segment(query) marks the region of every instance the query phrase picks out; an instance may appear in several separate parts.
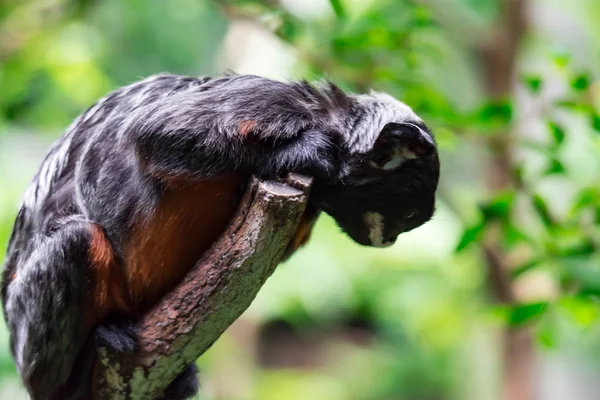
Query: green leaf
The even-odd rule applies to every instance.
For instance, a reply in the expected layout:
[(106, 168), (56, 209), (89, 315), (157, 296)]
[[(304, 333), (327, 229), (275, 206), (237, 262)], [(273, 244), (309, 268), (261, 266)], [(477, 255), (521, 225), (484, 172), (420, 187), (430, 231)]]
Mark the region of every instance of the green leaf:
[(580, 211), (587, 208), (592, 207), (597, 207), (600, 203), (600, 189), (596, 187), (588, 187), (581, 190), (578, 194), (576, 199), (573, 203), (571, 210), (571, 215), (576, 215)]
[(330, 3), (337, 17), (341, 19), (345, 17), (345, 10), (343, 5), (342, 4), (341, 0), (330, 0)]
[(560, 264), (560, 275), (561, 287), (570, 292), (575, 289), (578, 295), (577, 298), (584, 296), (598, 296), (600, 293), (600, 269), (597, 260), (584, 254), (583, 256), (563, 257)]
[(535, 303), (520, 304), (513, 307), (509, 316), (509, 322), (511, 326), (520, 326), (526, 323), (538, 318), (545, 313), (548, 307), (548, 302), (533, 302)]
[(485, 205), (481, 206), (481, 210), (484, 216), (485, 222), (493, 219), (498, 219), (507, 220), (509, 216), (513, 206), (515, 198), (515, 192), (510, 190), (502, 192), (498, 194), (491, 200)]
[(578, 296), (587, 297), (596, 297), (596, 298), (600, 297), (600, 287), (597, 285), (589, 287), (584, 284), (583, 283), (579, 289), (578, 289), (576, 293)]
[[(589, 233), (580, 227), (580, 224), (575, 221), (568, 221), (554, 226), (552, 233), (551, 249), (547, 249), (548, 252), (557, 257), (563, 258), (562, 263), (573, 262), (576, 264), (569, 266), (569, 270), (583, 268), (582, 259), (588, 258), (595, 250), (594, 242), (589, 238)], [(600, 269), (598, 275), (600, 279)]]
[(552, 58), (552, 59), (556, 66), (562, 69), (563, 68), (567, 67), (570, 63), (571, 61), (571, 57), (570, 53), (566, 50), (562, 48), (557, 48), (553, 51)]
[(483, 133), (491, 133), (506, 129), (507, 126), (511, 123), (513, 116), (513, 107), (509, 99), (498, 99), (485, 104), (478, 108), (471, 116), (469, 122), (475, 126), (479, 130)]
[(564, 99), (560, 99), (562, 100), (555, 101), (554, 104), (555, 106), (565, 108), (572, 110), (578, 110), (580, 106), (579, 102), (575, 101), (576, 100)]
[(533, 259), (511, 270), (511, 276), (513, 279), (517, 278), (527, 272), (532, 270), (536, 267), (541, 263), (541, 259)]
[(459, 252), (463, 250), (467, 247), (473, 242), (478, 240), (481, 236), (483, 232), (485, 225), (484, 221), (474, 225), (467, 228), (464, 232), (457, 246), (455, 252)]
[(558, 255), (562, 257), (586, 257), (590, 256), (596, 252), (596, 247), (593, 242), (586, 239), (581, 242), (573, 245), (564, 247), (558, 250)]
[(577, 99), (563, 99), (555, 102), (555, 106), (565, 108), (573, 111), (582, 112), (586, 112), (591, 113), (594, 111), (592, 106), (584, 101)]
[(547, 205), (544, 199), (540, 195), (535, 194), (532, 198), (532, 203), (534, 208), (544, 225), (549, 228), (553, 226), (554, 222)]
[(548, 127), (552, 136), (554, 142), (556, 147), (558, 147), (563, 143), (566, 136), (566, 133), (563, 127), (557, 123), (553, 121), (548, 121)]
[(564, 297), (559, 302), (560, 309), (568, 314), (579, 327), (584, 328), (588, 327), (597, 322), (600, 316), (600, 309), (596, 301), (583, 297)]
[(487, 316), (492, 321), (496, 324), (507, 324), (510, 319), (510, 317), (512, 310), (512, 305), (505, 303), (497, 303), (493, 304), (490, 304), (485, 311)]
[(600, 117), (598, 114), (594, 113), (593, 113), (590, 118), (591, 119), (590, 123), (592, 127), (596, 132), (600, 132)]
[(434, 21), (431, 16), (430, 11), (425, 7), (415, 7), (412, 12), (413, 12), (413, 17), (412, 24), (413, 28), (420, 28), (430, 26)]
[(274, 30), (275, 34), (281, 39), (285, 41), (290, 43), (294, 43), (301, 34), (303, 30), (303, 28), (299, 22), (293, 19), (287, 18), (279, 13), (276, 12), (269, 15), (264, 15), (262, 19), (268, 19), (276, 22), (270, 22), (276, 27)]
[(587, 90), (590, 86), (591, 84), (591, 80), (588, 74), (584, 73), (583, 73), (574, 77), (571, 81), (571, 87), (577, 91), (583, 91)]
[(541, 324), (536, 331), (536, 336), (538, 341), (544, 348), (549, 349), (553, 349), (557, 347), (558, 343), (558, 336), (555, 327), (545, 321), (546, 323)]
[(498, 100), (487, 104), (480, 110), (479, 117), (484, 120), (496, 120), (503, 123), (508, 124), (511, 120), (513, 115), (513, 111), (511, 103), (507, 100)]
[(532, 243), (532, 239), (522, 230), (518, 226), (518, 224), (514, 224), (508, 220), (507, 217), (502, 225), (503, 239), (503, 244), (509, 248), (525, 243)]
[(531, 93), (535, 94), (539, 94), (542, 88), (542, 84), (543, 84), (542, 78), (538, 75), (527, 75), (522, 77), (522, 79), (525, 86), (529, 89)]
[(544, 174), (545, 175), (560, 174), (564, 174), (566, 171), (562, 162), (555, 158), (552, 158), (549, 163), (549, 165), (545, 171)]

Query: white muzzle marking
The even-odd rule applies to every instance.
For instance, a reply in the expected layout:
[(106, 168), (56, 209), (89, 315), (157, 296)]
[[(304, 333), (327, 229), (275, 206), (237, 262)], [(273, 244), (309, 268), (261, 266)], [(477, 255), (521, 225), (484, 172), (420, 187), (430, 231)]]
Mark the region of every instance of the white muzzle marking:
[(383, 236), (384, 228), (384, 219), (382, 215), (378, 213), (374, 212), (366, 212), (363, 217), (365, 224), (369, 231), (369, 239), (373, 247), (382, 248), (391, 246), (395, 242), (384, 242)]

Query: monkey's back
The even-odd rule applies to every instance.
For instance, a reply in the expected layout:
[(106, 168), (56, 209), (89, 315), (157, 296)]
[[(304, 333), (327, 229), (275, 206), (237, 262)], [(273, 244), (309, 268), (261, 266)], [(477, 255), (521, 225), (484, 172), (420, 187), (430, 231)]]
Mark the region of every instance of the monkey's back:
[(233, 173), (214, 177), (202, 181), (151, 175), (143, 169), (143, 163), (123, 133), (129, 124), (128, 115), (141, 103), (160, 103), (161, 98), (202, 85), (209, 80), (167, 75), (159, 75), (120, 89), (100, 100), (80, 116), (48, 153), (24, 196), (9, 243), (2, 282), (2, 296), (5, 301), (8, 286), (26, 263), (29, 251), (70, 220), (90, 222), (92, 240), (89, 257), (95, 267), (89, 271), (95, 300), (87, 324), (91, 327), (106, 315), (115, 311), (136, 312), (152, 303), (180, 280), (223, 231), (235, 209), (246, 175)]

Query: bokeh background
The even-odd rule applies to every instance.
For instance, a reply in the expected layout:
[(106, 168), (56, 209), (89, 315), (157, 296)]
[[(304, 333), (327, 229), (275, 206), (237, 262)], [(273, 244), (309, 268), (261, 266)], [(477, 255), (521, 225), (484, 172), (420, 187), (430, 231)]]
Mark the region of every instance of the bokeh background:
[[(277, 270), (248, 310), (198, 362), (202, 371), (202, 399), (237, 400), (313, 399), (334, 400), (600, 400), (600, 85), (595, 81), (600, 63), (600, 3), (596, 0), (253, 0), (234, 1), (168, 0), (0, 0), (0, 261), (24, 190), (50, 144), (59, 137), (74, 117), (111, 90), (154, 73), (217, 74), (227, 69), (240, 73), (253, 73), (280, 79), (330, 79), (348, 90), (362, 92), (371, 89), (386, 91), (411, 105), (435, 130), (441, 151), (442, 174), (437, 213), (430, 223), (402, 236), (391, 249), (376, 250), (359, 247), (343, 236), (328, 217), (321, 217), (310, 245)], [(9, 353), (7, 331), (0, 326), (0, 399), (24, 399)]]

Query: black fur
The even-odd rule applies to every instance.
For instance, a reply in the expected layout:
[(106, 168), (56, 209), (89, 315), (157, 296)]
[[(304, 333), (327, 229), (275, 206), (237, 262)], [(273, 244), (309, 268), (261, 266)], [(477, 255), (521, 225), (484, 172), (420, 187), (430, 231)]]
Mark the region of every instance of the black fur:
[(195, 364), (192, 364), (169, 385), (159, 400), (184, 400), (189, 399), (196, 395), (199, 389), (198, 373), (198, 369)]
[[(307, 83), (283, 83), (254, 76), (228, 76), (214, 79), (159, 75), (117, 90), (98, 102), (79, 117), (51, 150), (26, 193), (9, 243), (1, 290), (4, 314), (11, 336), (11, 349), (26, 387), (34, 400), (45, 398), (67, 382), (86, 339), (81, 336), (81, 323), (89, 270), (87, 258), (92, 223), (101, 227), (108, 237), (117, 258), (121, 257), (135, 221), (152, 213), (164, 189), (157, 177), (183, 176), (202, 179), (234, 170), (267, 178), (276, 178), (292, 170), (316, 177), (310, 208), (323, 210), (333, 216), (342, 228), (358, 243), (377, 246), (390, 244), (396, 236), (427, 221), (433, 213), (435, 192), (439, 176), (439, 162), (431, 134), (409, 107), (384, 94), (354, 95), (344, 93), (332, 84), (313, 86)], [(96, 343), (130, 352), (135, 346), (134, 334), (127, 323), (103, 325), (95, 334)], [(176, 399), (193, 392), (196, 387), (189, 370), (170, 391)], [(385, 169), (378, 164), (382, 160), (400, 160), (397, 168)], [(431, 147), (426, 153), (413, 151), (412, 146), (427, 141)], [(393, 158), (408, 154), (406, 160)]]
[(135, 323), (126, 317), (115, 315), (111, 315), (108, 320), (94, 330), (92, 336), (96, 347), (101, 348), (106, 348), (112, 352), (127, 353), (131, 353), (135, 352), (137, 348), (135, 327)]

